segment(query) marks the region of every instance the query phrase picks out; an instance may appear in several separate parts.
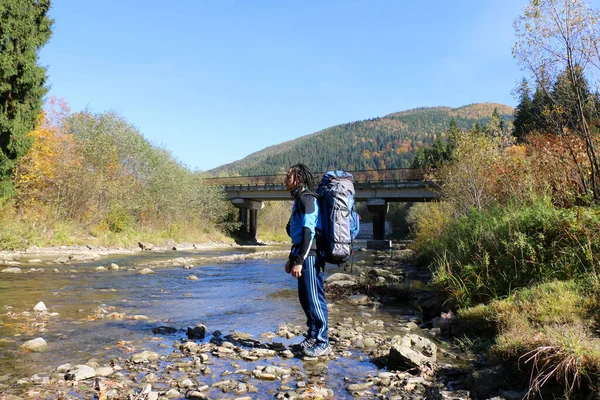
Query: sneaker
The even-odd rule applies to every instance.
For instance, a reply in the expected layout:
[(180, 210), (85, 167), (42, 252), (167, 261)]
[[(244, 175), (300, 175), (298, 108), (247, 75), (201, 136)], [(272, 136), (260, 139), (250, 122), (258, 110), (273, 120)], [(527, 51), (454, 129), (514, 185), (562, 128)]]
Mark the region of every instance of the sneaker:
[(304, 349), (304, 353), (306, 356), (313, 357), (319, 357), (327, 355), (331, 353), (331, 349), (328, 343), (323, 343), (321, 344), (315, 344), (314, 346), (307, 348)]
[(312, 347), (316, 344), (316, 339), (306, 337), (303, 341), (299, 343), (300, 348), (304, 351), (306, 349)]

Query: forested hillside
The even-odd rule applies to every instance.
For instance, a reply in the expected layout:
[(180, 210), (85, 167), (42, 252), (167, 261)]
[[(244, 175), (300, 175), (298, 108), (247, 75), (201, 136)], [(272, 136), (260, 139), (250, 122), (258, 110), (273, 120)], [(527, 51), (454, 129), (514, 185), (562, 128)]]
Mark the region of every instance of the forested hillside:
[(331, 169), (358, 170), (403, 168), (411, 166), (416, 152), (421, 146), (430, 146), (437, 136), (444, 134), (453, 118), (459, 129), (469, 129), (476, 124), (484, 125), (490, 118), (495, 108), (504, 122), (512, 122), (513, 108), (505, 105), (490, 103), (468, 105), (455, 109), (448, 107), (424, 107), (391, 114), (381, 117), (334, 126), (293, 140), (269, 147), (249, 155), (243, 159), (208, 171), (212, 176), (273, 174), (284, 172), (286, 167), (298, 162), (307, 163), (314, 171), (325, 171)]

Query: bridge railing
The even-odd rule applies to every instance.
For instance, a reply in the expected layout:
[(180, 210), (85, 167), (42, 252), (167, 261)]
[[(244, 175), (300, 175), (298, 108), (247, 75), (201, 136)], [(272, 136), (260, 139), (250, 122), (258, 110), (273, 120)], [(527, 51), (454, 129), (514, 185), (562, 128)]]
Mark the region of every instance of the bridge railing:
[[(420, 169), (405, 168), (403, 169), (369, 170), (347, 171), (353, 175), (356, 183), (366, 182), (389, 181), (419, 181), (424, 179), (424, 171)], [(213, 185), (225, 186), (240, 185), (284, 185), (285, 174), (278, 174), (276, 175), (237, 176), (205, 178), (206, 183)], [(316, 182), (319, 182), (324, 172), (314, 173)]]

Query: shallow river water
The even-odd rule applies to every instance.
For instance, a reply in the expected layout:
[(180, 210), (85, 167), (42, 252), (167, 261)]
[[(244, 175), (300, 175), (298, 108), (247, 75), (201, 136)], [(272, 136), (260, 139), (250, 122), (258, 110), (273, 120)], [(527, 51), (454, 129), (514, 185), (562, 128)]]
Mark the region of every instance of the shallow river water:
[[(43, 271), (14, 274), (3, 273), (0, 277), (0, 382), (10, 386), (20, 378), (39, 373), (48, 373), (63, 363), (80, 364), (95, 358), (101, 364), (114, 357), (128, 357), (134, 352), (149, 350), (164, 354), (173, 352), (173, 341), (186, 339), (186, 329), (203, 322), (211, 333), (219, 329), (225, 335), (233, 331), (248, 332), (256, 338), (263, 332), (276, 332), (281, 323), (303, 325), (305, 320), (296, 296), (296, 281), (283, 271), (283, 253), (262, 258), (197, 264), (191, 270), (178, 267), (156, 268), (153, 275), (140, 275), (138, 263), (182, 257), (217, 257), (257, 251), (281, 250), (285, 247), (258, 247), (254, 248), (229, 248), (190, 252), (140, 253), (106, 256), (94, 261), (78, 262), (62, 265), (21, 261), (24, 272), (31, 268), (43, 268)], [(365, 357), (355, 353), (355, 357), (341, 357), (327, 362), (325, 378), (328, 386), (342, 398), (351, 397), (344, 390), (344, 380), (358, 380), (369, 374), (377, 374), (378, 368)], [(341, 311), (330, 316), (331, 323), (340, 318), (365, 314), (370, 318), (388, 321), (403, 318), (395, 308), (364, 309), (344, 303), (337, 305)], [(37, 324), (25, 323), (22, 314), (28, 311), (34, 316), (33, 307), (42, 300), (50, 312), (59, 314)], [(41, 353), (24, 352), (20, 347), (21, 343), (42, 336), (48, 343), (48, 351)], [(95, 318), (99, 309), (125, 314), (125, 319)], [(167, 326), (179, 329), (170, 335), (153, 335), (152, 328)], [(95, 271), (98, 266), (106, 266), (110, 263), (118, 263), (120, 270)], [(367, 252), (356, 254), (355, 260), (368, 259), (373, 255)], [(299, 359), (292, 359), (289, 364), (310, 368)], [(344, 271), (334, 266), (327, 266), (327, 274)], [(288, 345), (302, 338), (286, 339), (276, 338)], [(186, 279), (193, 273), (199, 280)]]

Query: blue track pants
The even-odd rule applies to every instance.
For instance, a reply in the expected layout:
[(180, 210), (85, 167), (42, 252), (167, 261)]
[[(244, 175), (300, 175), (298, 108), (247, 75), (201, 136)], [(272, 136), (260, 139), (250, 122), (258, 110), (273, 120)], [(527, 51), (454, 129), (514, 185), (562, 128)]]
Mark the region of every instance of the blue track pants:
[(317, 344), (328, 343), (328, 312), (324, 289), (324, 270), (325, 262), (321, 257), (313, 256), (308, 256), (303, 263), (302, 274), (298, 279), (298, 292), (300, 303), (306, 315), (307, 319), (308, 332), (307, 337), (316, 339)]

